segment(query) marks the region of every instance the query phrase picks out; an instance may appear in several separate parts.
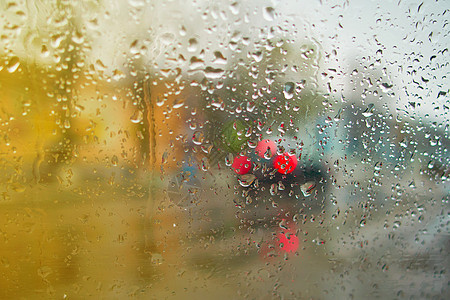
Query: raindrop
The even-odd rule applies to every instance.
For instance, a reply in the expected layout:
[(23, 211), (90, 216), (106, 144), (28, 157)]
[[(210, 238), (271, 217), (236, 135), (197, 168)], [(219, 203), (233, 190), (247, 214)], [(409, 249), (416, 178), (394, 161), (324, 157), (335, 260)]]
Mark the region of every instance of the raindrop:
[(8, 64), (7, 69), (9, 73), (11, 73), (15, 72), (18, 68), (20, 64), (19, 58), (16, 56), (14, 56), (9, 60)]
[(204, 140), (204, 136), (203, 132), (199, 131), (195, 131), (197, 132), (194, 132), (192, 139), (193, 143), (197, 145), (201, 145), (202, 144)]
[(162, 35), (160, 39), (162, 44), (167, 46), (173, 44), (174, 42), (175, 36), (171, 33), (166, 33)]
[(382, 92), (387, 93), (392, 90), (393, 85), (386, 83), (382, 83), (380, 87), (381, 87)]
[(279, 227), (286, 230), (288, 229), (287, 222), (284, 218), (279, 224)]
[(207, 157), (203, 157), (205, 158), (202, 158), (202, 161), (201, 168), (203, 171), (207, 171), (209, 168), (209, 161)]
[(63, 35), (57, 34), (58, 35), (53, 35), (51, 39), (51, 46), (56, 49), (57, 48), (59, 47), (63, 39)]
[(255, 153), (260, 157), (262, 157), (266, 159), (270, 159), (276, 152), (277, 147), (275, 143), (272, 140), (266, 139), (259, 142), (255, 150)]
[(186, 30), (185, 26), (181, 26), (180, 31), (179, 29), (179, 33), (181, 36), (185, 36), (186, 34)]
[(51, 54), (50, 53), (46, 45), (42, 45), (41, 52), (42, 57), (47, 57)]
[(242, 175), (238, 178), (239, 184), (243, 187), (248, 187), (256, 180), (256, 176), (252, 174), (244, 174), (246, 175)]
[(131, 122), (136, 124), (141, 122), (143, 119), (143, 112), (141, 110), (137, 110), (130, 118)]
[(118, 161), (119, 163), (118, 157), (115, 155), (113, 155), (111, 159), (111, 162), (113, 166), (118, 166)]
[(113, 80), (118, 81), (121, 79), (125, 78), (125, 74), (121, 71), (117, 69), (116, 68), (113, 72), (112, 76)]
[(369, 117), (373, 115), (373, 109), (374, 105), (373, 104), (369, 104), (367, 108), (362, 114), (364, 117)]
[(199, 69), (204, 67), (204, 62), (203, 60), (196, 57), (196, 56), (192, 56), (190, 60), (189, 68), (193, 70), (194, 69)]
[(338, 121), (342, 118), (341, 116), (342, 112), (342, 108), (340, 108), (337, 113), (335, 117), (334, 116), (334, 121)]
[(190, 40), (189, 38), (187, 50), (190, 52), (195, 52), (198, 48), (198, 42), (196, 38), (191, 38)]
[(308, 182), (301, 185), (300, 188), (302, 192), (305, 197), (311, 196), (311, 195), (313, 191), (316, 187), (316, 184), (313, 182)]
[(176, 109), (180, 108), (184, 106), (184, 100), (182, 99), (177, 99), (174, 101), (173, 108)]
[(253, 112), (256, 106), (254, 102), (249, 101), (248, 103), (247, 101), (247, 108), (246, 108), (248, 112)]
[(227, 166), (231, 166), (233, 162), (234, 158), (232, 153), (229, 153), (225, 158), (225, 165)]
[(230, 6), (230, 11), (233, 13), (231, 14), (237, 15), (239, 12), (239, 3), (237, 2), (233, 2)]
[(286, 82), (284, 88), (283, 93), (285, 98), (288, 99), (289, 99), (293, 98), (295, 89), (295, 84), (292, 82)]
[(271, 158), (273, 155), (275, 151), (272, 150), (268, 147), (265, 153), (264, 154), (264, 158), (267, 159), (271, 159)]
[(263, 54), (262, 51), (258, 51), (252, 54), (253, 59), (257, 62), (261, 62), (263, 58)]
[(208, 67), (206, 67), (204, 71), (204, 74), (206, 78), (215, 79), (221, 78), (223, 75), (225, 71), (223, 69)]
[(275, 12), (274, 8), (270, 7), (266, 7), (264, 8), (263, 9), (263, 16), (266, 21), (273, 21), (275, 17)]
[(257, 146), (257, 142), (253, 140), (248, 140), (247, 143), (248, 147), (252, 149), (256, 148)]
[(278, 187), (277, 184), (273, 183), (272, 185), (271, 183), (270, 189), (270, 193), (272, 196), (276, 195), (278, 191)]
[(221, 52), (217, 51), (215, 52), (214, 53), (215, 59), (213, 61), (214, 64), (221, 64), (223, 65), (227, 63), (227, 59), (225, 58)]

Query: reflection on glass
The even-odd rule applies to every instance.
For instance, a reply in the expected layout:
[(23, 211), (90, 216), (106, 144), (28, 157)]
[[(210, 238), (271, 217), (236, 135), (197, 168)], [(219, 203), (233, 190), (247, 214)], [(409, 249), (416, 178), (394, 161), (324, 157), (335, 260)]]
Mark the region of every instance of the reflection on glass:
[(0, 297), (6, 299), (77, 298), (212, 299), (277, 299), (444, 298), (448, 291), (449, 151), (447, 32), (448, 5), (406, 1), (384, 3), (287, 1), (78, 1), (7, 1), (0, 4), (2, 31), (0, 53), (0, 215)]

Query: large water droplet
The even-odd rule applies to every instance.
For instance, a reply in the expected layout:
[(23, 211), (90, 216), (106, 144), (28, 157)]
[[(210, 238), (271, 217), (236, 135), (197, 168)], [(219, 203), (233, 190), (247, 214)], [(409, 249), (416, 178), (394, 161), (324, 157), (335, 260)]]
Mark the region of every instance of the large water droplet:
[(20, 62), (18, 57), (17, 56), (14, 56), (9, 60), (8, 64), (7, 69), (9, 73), (12, 73), (16, 71), (20, 65)]
[(206, 157), (202, 158), (201, 170), (202, 169), (203, 171), (207, 171), (208, 170), (210, 165), (209, 166), (209, 161), (207, 157)]
[(233, 13), (231, 14), (237, 15), (239, 12), (239, 3), (237, 2), (233, 2), (230, 6), (230, 8), (229, 6), (231, 12)]
[(46, 45), (42, 45), (41, 52), (41, 56), (43, 57), (47, 57), (51, 54), (50, 53)]
[(295, 84), (292, 82), (286, 82), (284, 88), (283, 93), (285, 98), (288, 99), (289, 99), (293, 98), (295, 89)]
[(373, 104), (369, 104), (367, 108), (362, 114), (364, 117), (369, 117), (373, 115), (373, 109), (374, 105)]
[(273, 183), (272, 185), (271, 183), (270, 189), (270, 193), (272, 196), (276, 195), (278, 191), (278, 187), (277, 184)]
[(301, 185), (300, 188), (302, 192), (305, 197), (311, 196), (311, 195), (313, 191), (316, 187), (316, 184), (313, 182), (308, 182)]
[(198, 131), (194, 132), (192, 139), (192, 142), (197, 145), (201, 145), (203, 143), (204, 139), (204, 135), (202, 131)]
[(180, 99), (177, 99), (174, 101), (173, 108), (176, 109), (180, 108), (184, 106), (184, 99), (178, 98)]
[(208, 67), (206, 67), (204, 71), (204, 74), (206, 78), (215, 79), (221, 78), (225, 72), (223, 69)]
[(233, 162), (234, 158), (232, 153), (229, 153), (225, 158), (225, 162), (226, 166), (231, 166)]
[(215, 52), (214, 53), (215, 59), (213, 61), (214, 64), (223, 64), (223, 65), (227, 63), (227, 59), (225, 58), (221, 52), (217, 51)]
[(119, 161), (117, 156), (115, 155), (113, 155), (112, 159), (111, 157), (111, 162), (113, 166), (118, 166)]
[(241, 175), (238, 179), (239, 182), (242, 187), (248, 187), (256, 180), (256, 176), (252, 174), (244, 174), (246, 175)]
[(190, 52), (195, 52), (198, 48), (198, 42), (196, 38), (191, 38), (190, 40), (189, 38), (187, 50)]
[(143, 119), (143, 112), (141, 110), (137, 110), (130, 118), (131, 122), (136, 124), (141, 122)]
[(270, 7), (264, 7), (263, 10), (263, 16), (266, 21), (273, 21), (275, 17), (275, 12), (274, 8)]
[(60, 34), (56, 34), (51, 37), (51, 46), (56, 49), (57, 48), (58, 48), (63, 40), (64, 36)]

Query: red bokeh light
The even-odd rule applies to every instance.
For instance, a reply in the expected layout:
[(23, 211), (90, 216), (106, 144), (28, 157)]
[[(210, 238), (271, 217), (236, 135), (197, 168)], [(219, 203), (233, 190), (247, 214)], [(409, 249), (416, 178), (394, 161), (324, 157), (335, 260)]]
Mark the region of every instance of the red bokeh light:
[(286, 151), (286, 153), (277, 156), (274, 161), (274, 167), (279, 173), (286, 174), (293, 172), (296, 167), (298, 162), (296, 156), (294, 155), (289, 155)]
[(242, 175), (246, 174), (251, 170), (252, 166), (252, 164), (250, 158), (246, 156), (237, 156), (239, 157), (235, 157), (233, 162), (232, 167), (237, 174)]

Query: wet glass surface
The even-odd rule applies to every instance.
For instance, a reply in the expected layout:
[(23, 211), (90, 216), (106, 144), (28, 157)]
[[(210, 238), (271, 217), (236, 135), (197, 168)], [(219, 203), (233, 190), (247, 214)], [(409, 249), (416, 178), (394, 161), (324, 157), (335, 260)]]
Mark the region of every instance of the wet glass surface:
[(0, 299), (83, 299), (87, 298), (190, 299), (447, 299), (449, 292), (449, 128), (448, 1), (205, 1), (154, 1), (150, 0), (82, 1), (5, 1), (0, 3), (0, 269)]

